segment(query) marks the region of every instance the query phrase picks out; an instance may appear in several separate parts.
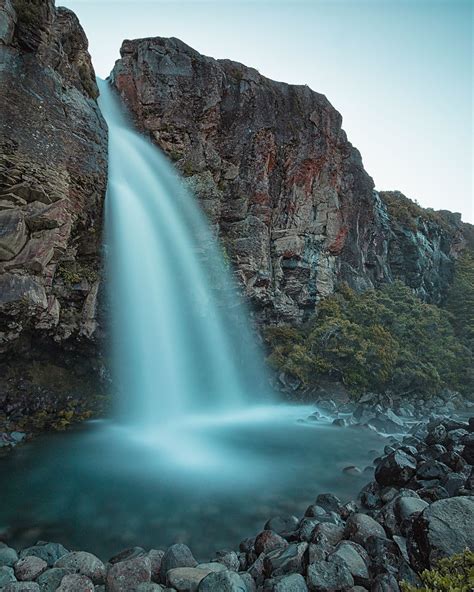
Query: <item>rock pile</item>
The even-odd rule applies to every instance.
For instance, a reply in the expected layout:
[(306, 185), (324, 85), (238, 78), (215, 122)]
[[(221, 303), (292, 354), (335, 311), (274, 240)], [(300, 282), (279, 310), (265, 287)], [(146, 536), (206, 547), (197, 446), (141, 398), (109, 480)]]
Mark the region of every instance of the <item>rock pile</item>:
[(438, 559), (474, 547), (472, 528), (474, 521), (474, 417), (467, 422), (440, 417), (417, 424), (401, 442), (387, 446), (385, 456), (375, 459), (375, 479), (364, 487), (356, 500), (344, 504), (333, 494), (319, 494), (302, 517), (280, 516), (270, 518), (260, 533), (241, 542), (238, 551), (223, 550), (209, 563), (199, 563), (185, 544), (175, 544), (167, 549), (146, 551), (139, 547), (126, 550), (104, 563), (92, 554), (82, 551), (68, 552), (61, 544), (41, 542), (18, 553), (4, 543), (0, 544), (0, 589), (4, 592), (241, 592), (365, 592), (398, 592), (400, 580), (420, 585), (418, 574), (423, 569), (433, 567)]

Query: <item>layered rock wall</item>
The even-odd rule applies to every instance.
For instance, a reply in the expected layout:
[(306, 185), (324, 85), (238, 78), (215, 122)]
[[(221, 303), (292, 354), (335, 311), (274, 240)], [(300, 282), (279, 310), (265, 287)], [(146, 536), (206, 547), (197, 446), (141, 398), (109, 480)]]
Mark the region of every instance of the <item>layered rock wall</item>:
[[(70, 369), (81, 365), (77, 357), (90, 358), (86, 365), (94, 362), (92, 343), (97, 335), (97, 297), (99, 293), (102, 210), (106, 184), (107, 162), (107, 128), (96, 102), (98, 91), (88, 49), (88, 42), (76, 16), (67, 8), (56, 8), (53, 0), (0, 0), (0, 346), (3, 381), (0, 393), (0, 408), (8, 407), (10, 398), (23, 399), (26, 406), (33, 386), (29, 380), (34, 362), (40, 359), (44, 369), (51, 363), (60, 369), (65, 384)], [(17, 393), (19, 382), (26, 382), (24, 397)]]

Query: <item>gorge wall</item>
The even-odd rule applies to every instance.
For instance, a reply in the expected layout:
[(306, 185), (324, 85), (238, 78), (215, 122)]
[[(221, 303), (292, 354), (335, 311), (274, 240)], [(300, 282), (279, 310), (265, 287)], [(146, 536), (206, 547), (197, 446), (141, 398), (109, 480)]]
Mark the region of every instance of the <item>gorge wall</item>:
[(400, 194), (374, 192), (374, 182), (364, 169), (360, 154), (350, 143), (341, 127), (342, 118), (325, 97), (305, 86), (295, 86), (269, 80), (253, 69), (229, 60), (216, 60), (200, 54), (179, 40), (155, 37), (124, 42), (111, 79), (141, 129), (174, 161), (200, 199), (211, 221), (215, 224), (260, 322), (300, 322), (313, 312), (319, 299), (333, 292), (338, 283), (345, 282), (359, 290), (398, 278), (414, 288), (423, 299), (437, 303), (441, 301), (451, 280), (454, 260), (464, 243), (460, 217), (449, 213), (432, 213), (416, 206)]
[(94, 342), (97, 335), (97, 299), (99, 290), (102, 213), (107, 171), (107, 128), (96, 102), (98, 91), (88, 49), (88, 42), (76, 16), (67, 8), (55, 8), (53, 0), (0, 0), (0, 123), (1, 135), (0, 158), (0, 348), (1, 358), (0, 413), (12, 416), (51, 408), (62, 395), (71, 397), (77, 383), (77, 391), (87, 390), (88, 381), (97, 368)]
[[(359, 290), (400, 278), (427, 301), (441, 303), (452, 280), (454, 261), (473, 232), (456, 214), (424, 210), (397, 192), (374, 192), (374, 182), (364, 169), (359, 152), (351, 145), (341, 127), (342, 118), (325, 97), (304, 86), (294, 86), (270, 80), (240, 63), (204, 57), (177, 39), (151, 38), (125, 42), (110, 79), (134, 117), (137, 126), (173, 160), (198, 198), (217, 231), (260, 324), (300, 323), (312, 314), (318, 302), (344, 281)], [(0, 375), (0, 421), (66, 406), (68, 401), (100, 392), (98, 377), (102, 372), (100, 310), (102, 213), (107, 173), (107, 128), (96, 102), (98, 92), (85, 34), (73, 12), (55, 7), (54, 0), (0, 0)]]

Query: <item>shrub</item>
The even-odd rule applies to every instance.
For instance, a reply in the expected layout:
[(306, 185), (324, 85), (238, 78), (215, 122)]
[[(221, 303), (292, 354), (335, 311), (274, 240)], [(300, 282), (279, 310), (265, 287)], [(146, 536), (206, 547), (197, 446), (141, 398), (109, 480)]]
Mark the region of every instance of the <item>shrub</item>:
[(404, 582), (401, 583), (402, 592), (469, 592), (474, 589), (474, 553), (467, 549), (465, 552), (439, 561), (435, 569), (429, 570), (425, 570), (421, 575), (421, 579), (423, 584), (423, 588), (416, 588)]
[(450, 313), (433, 305), (424, 303), (400, 281), (377, 290), (373, 289), (360, 294), (344, 286), (335, 294), (322, 301), (314, 318), (304, 327), (280, 327), (268, 329), (265, 336), (270, 350), (269, 361), (273, 367), (299, 378), (306, 387), (314, 386), (323, 378), (333, 378), (343, 382), (354, 394), (366, 390), (389, 391), (401, 394), (415, 393), (426, 395), (434, 394), (442, 388), (469, 389), (473, 381), (469, 370), (472, 366), (472, 352), (455, 336)]

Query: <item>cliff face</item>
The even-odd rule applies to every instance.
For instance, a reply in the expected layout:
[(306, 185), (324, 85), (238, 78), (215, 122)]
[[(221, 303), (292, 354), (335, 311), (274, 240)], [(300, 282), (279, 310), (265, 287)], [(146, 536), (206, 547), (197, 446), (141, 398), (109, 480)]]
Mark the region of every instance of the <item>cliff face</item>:
[(317, 299), (332, 292), (336, 282), (343, 278), (361, 288), (384, 278), (383, 262), (385, 242), (372, 180), (364, 170), (359, 152), (348, 142), (341, 128), (342, 118), (325, 97), (304, 86), (292, 86), (267, 79), (251, 68), (226, 60), (216, 60), (203, 56), (176, 39), (154, 38), (124, 42), (121, 51), (122, 58), (113, 69), (113, 82), (135, 117), (138, 125), (175, 161), (199, 197), (212, 222), (217, 226), (226, 248), (261, 321), (299, 321), (313, 308)]
[[(95, 100), (98, 93), (85, 35), (76, 16), (66, 8), (55, 8), (53, 0), (0, 0), (0, 117), (1, 135), (0, 158), (0, 347), (3, 375), (0, 408), (10, 408), (10, 396), (14, 391), (15, 405), (29, 405), (30, 388), (39, 381), (30, 377), (35, 361), (40, 361), (44, 369), (52, 363), (61, 376), (55, 383), (73, 390), (77, 366), (84, 370), (77, 358), (82, 348), (92, 359), (90, 346), (97, 333), (96, 306), (99, 284), (102, 207), (105, 192), (107, 164), (107, 128)], [(51, 372), (41, 382), (50, 386), (55, 382)]]
[(452, 261), (462, 237), (455, 229), (443, 233), (435, 224), (408, 227), (391, 214), (384, 199), (375, 192), (373, 181), (363, 168), (360, 153), (349, 143), (341, 126), (342, 118), (325, 97), (304, 86), (294, 86), (270, 80), (242, 64), (203, 56), (177, 39), (150, 38), (123, 42), (121, 56), (112, 73), (112, 81), (141, 129), (176, 163), (198, 196), (219, 233), (261, 323), (300, 322), (312, 312), (319, 299), (330, 294), (342, 280), (358, 290), (397, 278), (404, 279), (428, 300), (439, 301), (452, 274)]

